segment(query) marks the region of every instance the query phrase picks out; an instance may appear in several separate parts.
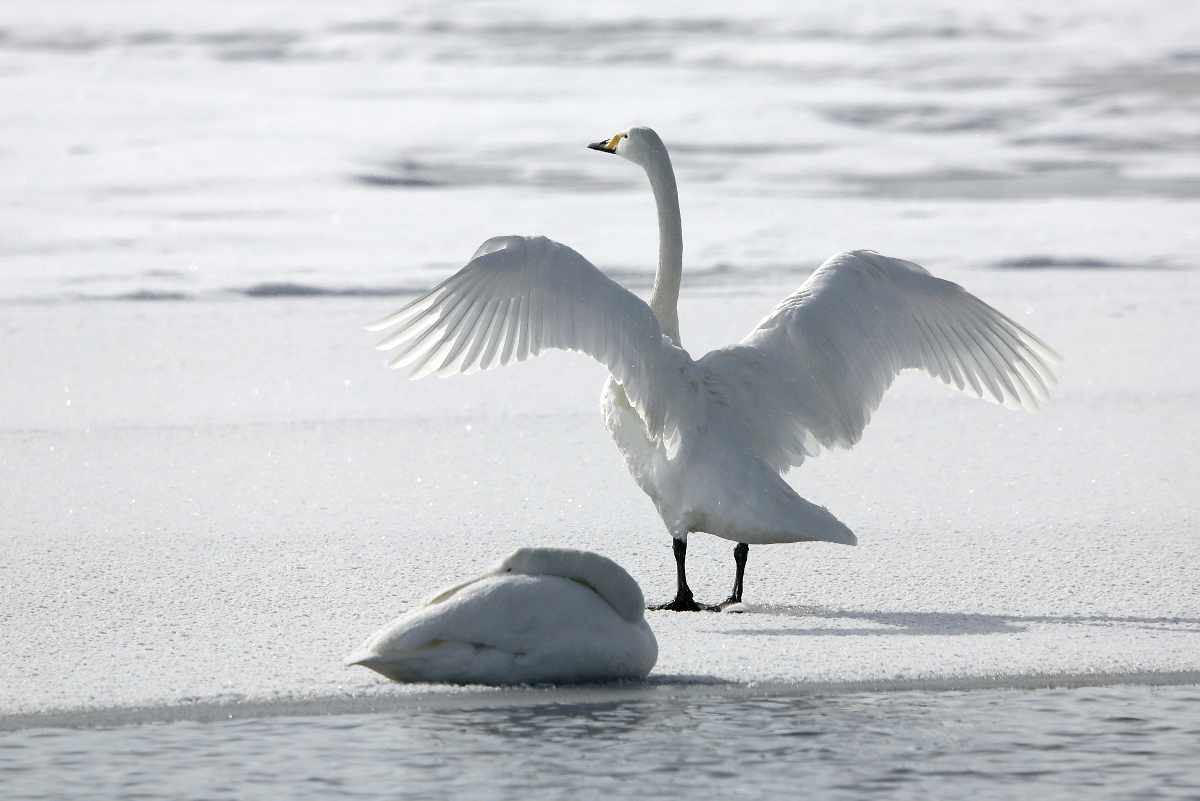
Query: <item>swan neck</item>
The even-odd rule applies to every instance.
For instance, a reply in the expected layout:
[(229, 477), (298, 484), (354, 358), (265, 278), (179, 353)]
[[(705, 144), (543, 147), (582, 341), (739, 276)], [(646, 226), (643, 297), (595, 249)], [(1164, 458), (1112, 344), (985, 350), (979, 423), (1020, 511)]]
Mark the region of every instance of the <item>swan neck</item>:
[(659, 231), (659, 262), (649, 306), (655, 314), (663, 331), (676, 345), (681, 345), (680, 340), (677, 308), (682, 269), (683, 244), (680, 211), (676, 181), (667, 150), (663, 147), (656, 151), (646, 168), (656, 203)]

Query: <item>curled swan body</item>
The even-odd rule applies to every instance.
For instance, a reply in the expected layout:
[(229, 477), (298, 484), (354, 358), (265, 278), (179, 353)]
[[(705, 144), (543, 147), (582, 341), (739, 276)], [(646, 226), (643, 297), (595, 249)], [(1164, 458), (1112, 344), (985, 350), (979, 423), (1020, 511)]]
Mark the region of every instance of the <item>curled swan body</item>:
[(645, 677), (655, 664), (658, 652), (656, 639), (644, 618), (644, 598), (639, 586), (623, 568), (605, 557), (585, 551), (550, 548), (527, 548), (514, 551), (479, 577), (442, 590), (375, 633), (345, 660), (347, 665), (363, 665), (395, 681), (501, 685), (547, 683), (576, 683)]

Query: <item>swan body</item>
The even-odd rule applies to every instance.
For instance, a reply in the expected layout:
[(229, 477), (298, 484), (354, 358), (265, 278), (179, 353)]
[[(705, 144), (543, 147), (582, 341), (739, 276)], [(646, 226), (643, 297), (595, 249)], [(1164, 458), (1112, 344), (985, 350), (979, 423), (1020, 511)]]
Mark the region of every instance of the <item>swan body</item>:
[(736, 580), (728, 604), (738, 603), (749, 544), (816, 541), (856, 545), (855, 535), (826, 509), (801, 498), (780, 475), (826, 449), (856, 444), (887, 388), (902, 369), (917, 369), (968, 394), (1015, 409), (1036, 410), (1056, 381), (1050, 365), (1062, 358), (1035, 335), (953, 283), (934, 277), (916, 264), (863, 250), (838, 254), (823, 263), (797, 291), (782, 301), (741, 342), (694, 359), (681, 346), (677, 314), (683, 247), (676, 183), (666, 148), (653, 130), (636, 126), (588, 147), (621, 156), (645, 168), (655, 197), (659, 224), (659, 264), (649, 304), (609, 279), (575, 250), (542, 237), (499, 236), (484, 243), (464, 268), (422, 296), (368, 327), (374, 331), (401, 324), (376, 346), (385, 350), (407, 342), (391, 366), (412, 366), (410, 378), (473, 372), (525, 360), (550, 348), (580, 351), (600, 361), (611, 372), (600, 399), (604, 422), (635, 481), (652, 500), (673, 539), (677, 571), (677, 597), (661, 608), (703, 610), (687, 586), (684, 565), (688, 533), (702, 531), (735, 541)]
[(657, 660), (657, 642), (644, 617), (644, 596), (634, 579), (615, 562), (593, 553), (568, 549), (530, 548), (516, 550), (477, 578), (442, 590), (378, 631), (346, 659), (346, 665), (363, 665), (395, 681), (501, 685), (529, 683), (572, 683), (645, 678)]

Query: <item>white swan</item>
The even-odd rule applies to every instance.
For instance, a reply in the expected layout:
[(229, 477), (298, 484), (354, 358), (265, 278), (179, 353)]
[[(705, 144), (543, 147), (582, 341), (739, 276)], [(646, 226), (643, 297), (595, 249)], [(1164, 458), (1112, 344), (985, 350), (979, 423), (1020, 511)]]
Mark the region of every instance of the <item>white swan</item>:
[(376, 633), (346, 659), (346, 665), (362, 665), (396, 681), (477, 684), (576, 683), (645, 677), (657, 660), (657, 642), (644, 617), (644, 596), (634, 579), (614, 561), (590, 552), (548, 548), (517, 549), (476, 579), (442, 590)]
[[(410, 377), (467, 373), (524, 360), (551, 348), (585, 352), (611, 371), (600, 401), (605, 424), (638, 485), (650, 496), (672, 536), (677, 569), (677, 597), (660, 608), (679, 610), (714, 609), (740, 602), (748, 544), (811, 541), (857, 544), (853, 533), (824, 508), (802, 499), (779, 475), (824, 449), (855, 444), (888, 387), (901, 370), (912, 367), (976, 397), (1034, 411), (1056, 381), (1049, 365), (1062, 358), (1032, 333), (954, 284), (934, 277), (918, 265), (867, 251), (842, 252), (825, 262), (802, 286), (767, 315), (743, 341), (694, 360), (680, 345), (676, 306), (682, 269), (682, 236), (676, 183), (666, 147), (651, 128), (633, 127), (588, 147), (621, 156), (645, 168), (656, 201), (659, 226), (659, 265), (649, 305), (618, 285), (570, 248), (542, 237), (496, 237), (484, 243), (463, 269), (422, 296), (368, 327), (373, 331), (404, 323), (377, 345), (382, 350), (412, 340), (390, 365), (414, 365)], [(735, 587), (724, 605), (705, 608), (694, 601), (684, 573), (687, 535), (697, 530), (735, 541)]]

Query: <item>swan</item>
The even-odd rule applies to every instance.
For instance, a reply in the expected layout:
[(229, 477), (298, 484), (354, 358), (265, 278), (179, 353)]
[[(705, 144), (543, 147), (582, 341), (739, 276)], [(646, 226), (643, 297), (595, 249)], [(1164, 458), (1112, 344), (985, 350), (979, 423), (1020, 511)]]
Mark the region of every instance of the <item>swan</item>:
[[(412, 365), (411, 378), (473, 372), (525, 360), (550, 348), (585, 352), (609, 368), (600, 403), (604, 422), (636, 483), (650, 496), (671, 537), (676, 566), (676, 596), (656, 609), (713, 611), (741, 604), (749, 544), (819, 541), (856, 545), (856, 536), (827, 510), (800, 497), (780, 475), (825, 449), (854, 446), (894, 378), (903, 368), (917, 369), (970, 395), (1014, 409), (1036, 411), (1056, 382), (1051, 366), (1062, 358), (1041, 339), (955, 284), (933, 276), (917, 264), (863, 250), (839, 253), (822, 264), (802, 286), (772, 309), (743, 340), (694, 360), (681, 346), (677, 311), (683, 244), (676, 181), (665, 145), (651, 128), (632, 127), (587, 147), (625, 158), (645, 169), (656, 202), (659, 232), (659, 264), (648, 304), (604, 275), (575, 250), (543, 237), (503, 236), (486, 240), (463, 269), (406, 305), (367, 327), (373, 331), (401, 325), (376, 345), (381, 350), (408, 343), (390, 366)], [(687, 583), (685, 569), (687, 536), (701, 531), (734, 541), (735, 579), (729, 599), (713, 607), (697, 603)]]
[(644, 617), (645, 599), (636, 581), (614, 561), (591, 552), (552, 548), (525, 548), (514, 551), (478, 577), (439, 591), (377, 632), (346, 658), (346, 665), (363, 665), (395, 681), (473, 684), (576, 683), (645, 677), (657, 662), (657, 641)]

